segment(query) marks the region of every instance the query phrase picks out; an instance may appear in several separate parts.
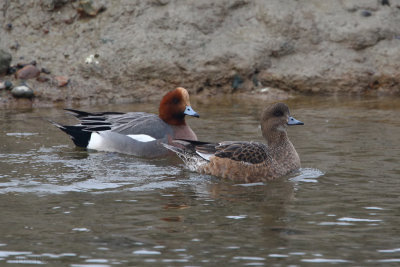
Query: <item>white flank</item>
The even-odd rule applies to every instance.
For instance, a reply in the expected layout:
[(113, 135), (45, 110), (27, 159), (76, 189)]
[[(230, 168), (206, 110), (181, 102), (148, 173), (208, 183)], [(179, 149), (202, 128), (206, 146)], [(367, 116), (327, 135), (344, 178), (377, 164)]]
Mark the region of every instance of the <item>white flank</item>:
[(156, 139), (148, 135), (142, 134), (139, 134), (135, 135), (129, 135), (127, 136), (137, 141), (144, 142), (148, 142), (156, 140)]
[(95, 132), (92, 132), (87, 148), (89, 149), (100, 150), (102, 149), (102, 145), (104, 141), (104, 138), (99, 134)]
[(214, 155), (213, 154), (209, 154), (203, 153), (196, 151), (197, 154), (202, 158), (208, 161), (210, 161), (210, 157)]

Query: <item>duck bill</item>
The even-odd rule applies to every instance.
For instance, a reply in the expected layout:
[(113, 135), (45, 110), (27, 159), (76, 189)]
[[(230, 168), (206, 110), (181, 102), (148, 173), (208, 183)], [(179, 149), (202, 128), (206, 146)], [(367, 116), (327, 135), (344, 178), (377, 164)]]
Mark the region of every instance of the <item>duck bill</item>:
[(193, 110), (191, 106), (186, 106), (184, 113), (186, 115), (195, 117), (199, 118), (199, 114)]
[(291, 116), (290, 116), (288, 120), (288, 123), (286, 124), (291, 125), (304, 125), (304, 123), (298, 120)]

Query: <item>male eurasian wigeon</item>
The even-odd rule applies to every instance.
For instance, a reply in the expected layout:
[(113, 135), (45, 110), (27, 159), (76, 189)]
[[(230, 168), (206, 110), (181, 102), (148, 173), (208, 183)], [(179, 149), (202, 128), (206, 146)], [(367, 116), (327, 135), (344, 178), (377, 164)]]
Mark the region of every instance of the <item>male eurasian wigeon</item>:
[(287, 135), (287, 125), (303, 125), (304, 123), (290, 116), (289, 107), (283, 103), (276, 103), (266, 108), (263, 112), (261, 118), (261, 123), (262, 135), (266, 139), (267, 144), (257, 142), (235, 141), (226, 141), (218, 143), (213, 143), (185, 140), (175, 140), (181, 147), (164, 144), (164, 146), (173, 151), (183, 160), (185, 164), (190, 170), (202, 173), (230, 179), (236, 182), (257, 182), (271, 180), (283, 176), (300, 168), (300, 159), (293, 145)]
[(174, 139), (180, 139), (197, 140), (197, 136), (189, 126), (185, 123), (185, 115), (199, 117), (198, 113), (193, 110), (190, 104), (189, 95), (186, 89), (180, 87), (167, 93), (162, 99), (160, 103), (158, 115), (142, 112), (131, 112), (127, 113), (113, 112), (101, 112), (91, 113), (70, 109), (66, 109), (80, 120), (80, 124), (73, 126), (67, 126), (52, 122), (56, 126), (69, 135), (76, 146), (101, 151), (116, 152), (133, 155), (141, 157), (156, 157), (163, 156), (170, 153), (161, 143), (169, 143)]

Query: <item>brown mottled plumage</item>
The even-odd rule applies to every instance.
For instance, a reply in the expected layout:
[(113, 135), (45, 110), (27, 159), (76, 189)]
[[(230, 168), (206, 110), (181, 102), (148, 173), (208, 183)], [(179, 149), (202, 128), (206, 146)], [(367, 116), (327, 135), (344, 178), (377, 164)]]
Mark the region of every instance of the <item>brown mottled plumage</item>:
[(288, 138), (286, 130), (287, 125), (302, 125), (303, 123), (290, 116), (289, 108), (283, 103), (277, 103), (266, 108), (263, 112), (261, 118), (261, 124), (262, 134), (266, 140), (267, 144), (255, 142), (237, 141), (227, 141), (219, 143), (209, 143), (197, 141), (181, 140), (175, 141), (185, 147), (183, 148), (174, 147), (169, 145), (164, 146), (177, 153), (191, 170), (233, 180), (239, 182), (253, 182), (264, 181), (274, 179), (294, 171), (300, 168), (300, 159), (293, 145)]

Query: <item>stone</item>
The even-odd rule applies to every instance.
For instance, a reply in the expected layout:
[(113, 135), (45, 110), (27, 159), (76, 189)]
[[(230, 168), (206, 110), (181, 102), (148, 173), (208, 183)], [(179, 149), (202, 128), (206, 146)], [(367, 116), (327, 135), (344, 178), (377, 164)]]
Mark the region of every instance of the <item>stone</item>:
[(372, 16), (372, 13), (371, 12), (367, 10), (363, 10), (362, 12), (361, 10), (361, 15), (364, 17), (368, 17)]
[(45, 83), (43, 82), (47, 82), (51, 79), (48, 77), (40, 76), (35, 79), (39, 82)]
[(34, 93), (32, 89), (25, 85), (19, 85), (21, 86), (14, 87), (11, 91), (11, 93), (14, 97), (19, 98), (32, 98), (34, 97)]
[(8, 81), (2, 81), (4, 82), (0, 82), (0, 89), (2, 89), (11, 90), (13, 85), (12, 82)]
[(51, 71), (46, 68), (41, 68), (41, 72), (47, 74), (51, 74)]
[(240, 88), (244, 81), (239, 75), (235, 74), (233, 78), (232, 84), (232, 88), (235, 90), (239, 88)]
[(98, 13), (103, 11), (106, 9), (104, 4), (99, 1), (98, 0), (94, 2), (93, 0), (79, 0), (78, 3), (77, 9), (78, 13), (82, 16), (86, 16), (93, 17), (97, 15)]
[(11, 62), (12, 58), (11, 54), (1, 49), (0, 50), (0, 75), (2, 75), (6, 74)]
[(49, 11), (52, 11), (60, 8), (67, 4), (70, 1), (68, 0), (43, 0), (42, 2), (42, 6)]
[(6, 75), (10, 75), (14, 74), (17, 70), (16, 67), (12, 66), (10, 66), (7, 71), (6, 74)]
[(7, 90), (11, 90), (13, 87), (13, 85), (11, 81), (6, 80), (5, 82), (4, 80), (5, 89)]
[(17, 79), (21, 79), (24, 80), (36, 78), (40, 75), (40, 70), (35, 66), (30, 64), (25, 66), (16, 72), (15, 76)]
[(69, 78), (64, 76), (55, 76), (54, 78), (56, 81), (58, 86), (61, 87), (66, 86), (68, 84), (69, 80)]

